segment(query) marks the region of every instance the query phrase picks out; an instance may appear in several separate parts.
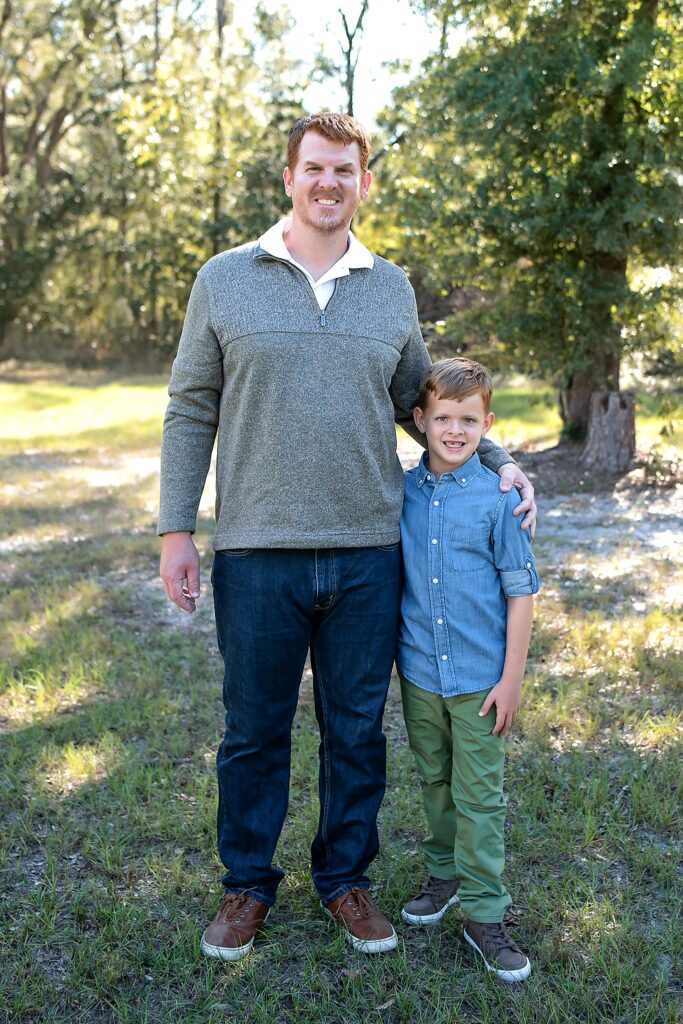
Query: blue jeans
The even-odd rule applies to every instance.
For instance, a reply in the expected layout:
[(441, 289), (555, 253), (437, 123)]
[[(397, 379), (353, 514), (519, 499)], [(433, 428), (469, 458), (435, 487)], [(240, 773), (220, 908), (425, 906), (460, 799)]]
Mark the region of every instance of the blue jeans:
[(292, 726), (306, 657), (310, 646), (316, 716), (320, 734), (319, 761), (320, 819), (311, 850), (312, 879), (322, 899), (329, 903), (353, 886), (368, 887), (367, 869), (378, 850), (377, 817), (386, 785), (386, 757), (382, 718), (395, 653), (400, 606), (401, 547), (312, 550), (217, 551), (212, 571), (218, 640), (225, 665), (223, 696), (226, 712), (226, 731), (217, 756), (219, 803), (217, 822), (219, 856), (227, 870), (222, 883), (230, 891), (252, 890), (254, 897), (271, 906), (284, 873), (272, 863), (288, 805)]

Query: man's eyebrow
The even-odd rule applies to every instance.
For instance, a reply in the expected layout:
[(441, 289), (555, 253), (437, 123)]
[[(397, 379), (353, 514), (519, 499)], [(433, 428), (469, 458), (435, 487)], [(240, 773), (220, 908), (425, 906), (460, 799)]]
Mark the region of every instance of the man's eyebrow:
[[(319, 167), (323, 165), (320, 161), (309, 159), (304, 162), (304, 167)], [(336, 164), (334, 169), (353, 169), (354, 167), (353, 162), (346, 162), (344, 163)]]

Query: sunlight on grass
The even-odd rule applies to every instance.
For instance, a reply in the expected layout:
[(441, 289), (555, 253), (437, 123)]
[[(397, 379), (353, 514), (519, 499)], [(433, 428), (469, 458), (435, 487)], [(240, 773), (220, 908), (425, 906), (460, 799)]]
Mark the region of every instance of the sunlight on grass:
[(45, 387), (0, 383), (0, 444), (6, 451), (9, 441), (20, 442), (23, 449), (34, 446), (43, 451), (71, 451), (80, 446), (91, 444), (115, 448), (141, 441), (150, 445), (158, 445), (164, 412), (168, 401), (167, 382), (159, 378), (158, 383), (139, 384), (123, 382), (90, 387), (51, 384)]
[(623, 923), (623, 908), (614, 904), (611, 899), (593, 893), (582, 905), (571, 910), (568, 915), (568, 926), (565, 931), (565, 937), (569, 940), (579, 938), (588, 939), (593, 943), (601, 933), (608, 933), (621, 927)]
[(663, 454), (673, 455), (676, 449), (683, 447), (683, 397), (681, 393), (672, 392), (660, 396), (651, 394), (639, 394), (637, 398), (636, 414), (637, 418), (637, 441), (639, 449), (647, 449), (656, 444), (661, 447)]
[(43, 644), (47, 630), (54, 632), (67, 629), (74, 619), (93, 613), (102, 601), (101, 587), (96, 581), (85, 579), (70, 583), (66, 590), (59, 582), (49, 593), (48, 599), (37, 601), (35, 594), (26, 589), (17, 589), (12, 593), (8, 604), (3, 611), (9, 620), (14, 619), (22, 622), (22, 628), (10, 631), (6, 640), (15, 656), (24, 654)]
[(120, 740), (111, 734), (105, 734), (95, 743), (78, 743), (70, 742), (61, 747), (49, 745), (44, 749), (40, 761), (35, 767), (34, 780), (37, 788), (47, 787), (51, 792), (63, 795), (70, 793), (88, 783), (100, 781), (120, 763), (123, 751)]
[(518, 386), (500, 386), (494, 389), (492, 408), (496, 415), (496, 420), (489, 434), (490, 439), (506, 448), (529, 447), (549, 447), (558, 443), (561, 429), (561, 422), (557, 408), (556, 393), (551, 389), (525, 381)]
[(649, 749), (656, 752), (668, 747), (680, 746), (683, 754), (683, 713), (668, 712), (668, 714), (660, 715), (655, 718), (649, 713), (639, 716), (627, 716), (624, 723), (623, 739), (635, 748)]

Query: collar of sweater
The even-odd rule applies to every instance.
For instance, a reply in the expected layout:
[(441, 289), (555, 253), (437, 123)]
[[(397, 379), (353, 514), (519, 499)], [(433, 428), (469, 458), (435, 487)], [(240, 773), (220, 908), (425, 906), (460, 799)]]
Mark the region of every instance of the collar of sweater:
[[(372, 268), (374, 264), (374, 258), (371, 252), (349, 232), (349, 244), (347, 249), (340, 259), (315, 282), (318, 286), (328, 280), (333, 280), (341, 276), (345, 276), (353, 269)], [(273, 256), (291, 263), (303, 271), (309, 279), (314, 280), (304, 266), (294, 259), (285, 244), (283, 236), (289, 222), (288, 218), (283, 218), (260, 237), (258, 243), (262, 250)]]

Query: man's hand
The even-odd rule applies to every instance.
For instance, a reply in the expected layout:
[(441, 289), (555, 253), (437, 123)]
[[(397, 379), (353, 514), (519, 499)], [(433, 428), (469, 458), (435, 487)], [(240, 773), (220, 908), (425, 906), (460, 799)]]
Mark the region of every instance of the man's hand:
[(534, 498), (534, 488), (532, 484), (518, 466), (513, 463), (507, 463), (498, 468), (498, 474), (501, 478), (500, 483), (500, 490), (506, 492), (514, 486), (520, 490), (522, 501), (512, 514), (516, 516), (526, 513), (522, 522), (522, 529), (529, 529), (532, 540), (534, 539), (536, 527), (537, 507)]
[(176, 532), (163, 535), (160, 565), (160, 574), (168, 597), (180, 608), (189, 613), (196, 611), (196, 600), (200, 595), (200, 563), (198, 551), (189, 532)]
[(492, 731), (493, 735), (505, 736), (516, 720), (521, 706), (521, 684), (511, 683), (501, 679), (490, 691), (478, 713), (482, 717), (486, 715), (495, 702), (496, 708), (496, 721)]

